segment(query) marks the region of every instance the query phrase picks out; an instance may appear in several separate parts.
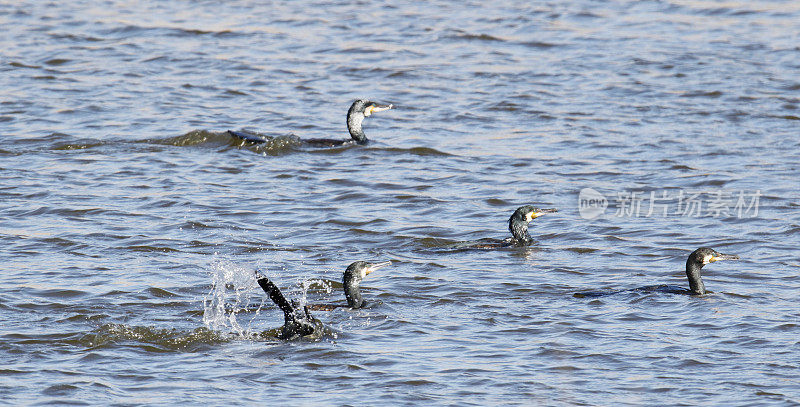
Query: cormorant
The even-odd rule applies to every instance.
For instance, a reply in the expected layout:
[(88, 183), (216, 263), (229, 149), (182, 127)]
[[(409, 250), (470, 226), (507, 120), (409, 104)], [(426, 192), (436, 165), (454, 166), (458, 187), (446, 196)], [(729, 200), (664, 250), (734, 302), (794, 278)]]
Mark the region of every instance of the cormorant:
[(509, 219), (508, 224), (508, 228), (513, 236), (502, 240), (494, 239), (482, 239), (480, 243), (468, 246), (468, 248), (499, 248), (513, 246), (528, 246), (532, 244), (533, 240), (528, 231), (528, 225), (534, 219), (544, 214), (557, 212), (557, 209), (542, 209), (529, 205), (525, 205), (516, 209)]
[(369, 274), (380, 268), (391, 264), (390, 261), (379, 263), (369, 263), (362, 261), (357, 261), (348, 266), (343, 275), (343, 283), (344, 291), (348, 306), (352, 308), (361, 308), (365, 307), (367, 303), (362, 297), (359, 286), (361, 281)]
[(607, 292), (593, 292), (577, 293), (573, 295), (578, 298), (591, 297), (598, 297), (618, 293), (624, 291), (645, 291), (649, 292), (656, 291), (676, 294), (697, 295), (702, 295), (711, 292), (706, 290), (700, 275), (700, 271), (704, 265), (721, 260), (736, 260), (740, 258), (736, 255), (723, 254), (706, 247), (701, 247), (690, 254), (686, 262), (686, 274), (689, 281), (689, 289), (667, 285), (656, 285), (637, 288), (630, 290), (626, 290)]
[[(372, 263), (361, 261), (356, 261), (348, 266), (343, 274), (343, 287), (348, 307), (356, 309), (366, 307), (367, 301), (362, 298), (359, 285), (361, 281), (369, 274), (383, 267), (391, 264), (391, 261), (376, 263)], [(323, 304), (318, 305), (310, 305), (309, 308), (315, 310), (319, 310), (330, 311), (343, 305)]]
[(289, 302), (283, 295), (275, 284), (266, 277), (258, 277), (257, 282), (275, 304), (283, 311), (285, 321), (278, 335), (278, 339), (291, 340), (299, 338), (316, 339), (321, 338), (323, 331), (323, 327), (322, 323), (311, 315), (307, 306), (300, 308), (299, 304), (295, 301)]
[[(329, 139), (307, 139), (303, 140), (304, 143), (315, 147), (335, 147), (355, 143), (362, 145), (367, 144), (369, 141), (362, 129), (362, 123), (364, 119), (374, 113), (391, 109), (394, 105), (390, 104), (386, 105), (366, 100), (359, 99), (353, 102), (347, 114), (347, 127), (352, 139), (351, 140)], [(228, 134), (235, 138), (248, 142), (256, 144), (265, 143), (269, 139), (262, 136), (236, 131), (228, 130)]]

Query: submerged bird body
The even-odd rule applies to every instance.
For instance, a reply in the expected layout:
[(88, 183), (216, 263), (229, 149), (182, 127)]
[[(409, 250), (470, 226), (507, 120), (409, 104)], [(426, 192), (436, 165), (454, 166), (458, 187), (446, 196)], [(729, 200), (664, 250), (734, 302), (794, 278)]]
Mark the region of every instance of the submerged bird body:
[[(363, 130), (362, 125), (364, 119), (370, 116), (374, 113), (391, 109), (394, 106), (390, 104), (386, 105), (366, 100), (359, 99), (353, 102), (347, 114), (347, 126), (351, 139), (307, 139), (301, 140), (304, 144), (315, 147), (334, 147), (346, 145), (354, 143), (362, 145), (369, 142)], [(228, 130), (228, 134), (233, 137), (248, 143), (259, 144), (267, 142), (270, 138), (265, 137), (238, 131)]]
[(735, 255), (723, 254), (709, 248), (701, 247), (690, 254), (686, 262), (686, 273), (689, 283), (689, 289), (668, 285), (655, 285), (642, 287), (629, 290), (624, 290), (605, 292), (587, 292), (574, 294), (575, 297), (582, 298), (586, 297), (593, 298), (628, 291), (661, 292), (674, 294), (697, 295), (702, 295), (711, 292), (706, 290), (700, 275), (700, 271), (704, 265), (721, 260), (736, 260), (740, 258)]
[(502, 240), (492, 239), (483, 239), (480, 243), (468, 246), (468, 248), (475, 248), (486, 249), (507, 247), (514, 246), (528, 246), (533, 243), (533, 239), (528, 232), (529, 224), (532, 220), (546, 213), (556, 213), (557, 209), (540, 209), (530, 205), (518, 207), (508, 220), (508, 228), (512, 235), (511, 237)]

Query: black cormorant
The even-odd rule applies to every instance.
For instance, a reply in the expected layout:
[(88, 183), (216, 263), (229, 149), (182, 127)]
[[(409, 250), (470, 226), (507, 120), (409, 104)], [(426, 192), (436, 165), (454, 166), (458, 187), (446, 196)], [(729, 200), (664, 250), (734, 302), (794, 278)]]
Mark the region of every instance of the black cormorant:
[[(370, 101), (360, 99), (353, 102), (347, 114), (347, 127), (352, 139), (351, 140), (333, 139), (308, 139), (302, 140), (305, 144), (317, 147), (335, 147), (355, 143), (362, 145), (369, 142), (362, 128), (362, 123), (364, 118), (368, 117), (374, 113), (391, 109), (394, 106), (390, 104), (386, 105)], [(228, 134), (235, 138), (251, 143), (257, 144), (264, 143), (270, 139), (261, 136), (237, 131), (228, 130)]]
[[(689, 281), (689, 289), (667, 285), (659, 285), (647, 286), (624, 291), (645, 291), (650, 292), (654, 291), (678, 294), (697, 295), (702, 295), (711, 292), (706, 290), (700, 275), (700, 271), (704, 265), (721, 260), (736, 260), (740, 258), (735, 255), (723, 254), (706, 247), (701, 247), (690, 254), (686, 262), (686, 274)], [(598, 297), (618, 293), (623, 291), (612, 291), (610, 292), (593, 292), (577, 293), (573, 295), (580, 298), (587, 297)]]
[[(356, 261), (348, 266), (343, 274), (343, 287), (348, 307), (356, 309), (366, 307), (367, 301), (362, 298), (359, 285), (361, 281), (369, 274), (383, 267), (392, 264), (388, 261), (379, 263), (371, 263), (363, 261)], [(310, 309), (328, 311), (344, 306), (329, 304), (316, 304), (308, 306)]]
[(378, 269), (392, 263), (390, 261), (379, 263), (370, 263), (362, 261), (357, 261), (348, 266), (343, 275), (343, 283), (344, 291), (348, 306), (352, 308), (360, 308), (365, 307), (367, 303), (362, 297), (359, 286), (361, 281), (369, 274)]
[(266, 277), (258, 277), (257, 282), (270, 298), (283, 312), (285, 321), (278, 334), (279, 339), (291, 340), (300, 338), (317, 339), (321, 337), (323, 332), (323, 327), (322, 323), (311, 315), (307, 306), (301, 308), (296, 301), (289, 302), (283, 295), (275, 284)]
[(533, 240), (528, 231), (528, 225), (534, 219), (544, 214), (557, 212), (557, 209), (542, 209), (529, 205), (525, 205), (516, 209), (509, 219), (508, 224), (508, 228), (513, 236), (502, 240), (494, 239), (482, 239), (479, 243), (466, 247), (469, 248), (497, 248), (513, 246), (528, 246), (532, 244)]

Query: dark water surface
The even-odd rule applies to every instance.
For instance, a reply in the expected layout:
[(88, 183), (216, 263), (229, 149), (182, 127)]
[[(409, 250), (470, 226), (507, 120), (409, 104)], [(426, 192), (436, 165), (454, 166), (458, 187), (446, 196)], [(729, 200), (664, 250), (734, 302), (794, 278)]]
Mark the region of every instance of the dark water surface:
[[(496, 2), (279, 2), (269, 5), (186, 1), (32, 2), (0, 2), (0, 300), (0, 400), (7, 404), (412, 405), (699, 405), (796, 405), (800, 403), (800, 311), (798, 307), (800, 220), (800, 3), (792, 1)], [(340, 273), (354, 260), (394, 261), (361, 283), (371, 308), (315, 313), (330, 330), (321, 341), (280, 342), (257, 335), (282, 324), (282, 315), (257, 287), (252, 272), (260, 268), (292, 297), (311, 302), (343, 302)], [(576, 291), (625, 289), (659, 283), (685, 286), (685, 256), (701, 245), (741, 256), (741, 261), (714, 263), (703, 268), (706, 286), (715, 293), (700, 297), (631, 291), (597, 298), (575, 298)], [(462, 241), (507, 236), (506, 221), (515, 208), (527, 203), (560, 210), (533, 221), (534, 246), (488, 251), (452, 249)], [(347, 137), (344, 114), (358, 96), (396, 105), (365, 120), (370, 145), (321, 150), (303, 148), (297, 138)], [(228, 129), (244, 129), (278, 137), (265, 147), (239, 146), (223, 133)], [(596, 190), (608, 206), (603, 217), (580, 216), (579, 191)]]

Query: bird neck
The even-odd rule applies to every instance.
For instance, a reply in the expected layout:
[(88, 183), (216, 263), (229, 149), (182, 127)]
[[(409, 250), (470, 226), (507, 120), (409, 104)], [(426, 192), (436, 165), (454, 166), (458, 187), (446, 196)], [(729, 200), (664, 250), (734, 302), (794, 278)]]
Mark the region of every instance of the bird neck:
[(349, 112), (347, 118), (347, 122), (348, 130), (353, 140), (354, 140), (359, 144), (365, 144), (368, 140), (365, 134), (362, 129), (362, 123), (365, 117), (364, 115), (359, 113)]
[(343, 286), (347, 302), (349, 307), (354, 308), (360, 308), (364, 306), (365, 302), (360, 292), (359, 282), (354, 279), (345, 279)]
[(509, 222), (509, 230), (516, 241), (526, 245), (531, 243), (533, 240), (528, 231), (528, 224), (527, 222), (512, 218)]
[(692, 258), (687, 259), (686, 268), (686, 274), (689, 282), (690, 290), (693, 294), (701, 295), (706, 293), (705, 287), (700, 275), (700, 270), (702, 269), (703, 265), (699, 263)]

